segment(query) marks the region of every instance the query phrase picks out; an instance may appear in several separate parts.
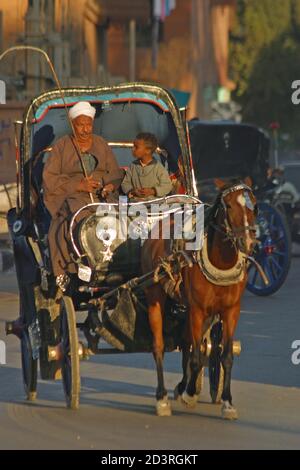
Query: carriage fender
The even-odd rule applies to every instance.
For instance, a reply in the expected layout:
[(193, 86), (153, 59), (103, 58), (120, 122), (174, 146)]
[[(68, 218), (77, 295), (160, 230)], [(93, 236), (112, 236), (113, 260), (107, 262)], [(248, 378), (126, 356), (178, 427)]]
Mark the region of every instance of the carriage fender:
[(28, 238), (24, 233), (15, 234), (13, 230), (13, 225), (17, 218), (16, 214), (15, 209), (11, 209), (8, 213), (7, 217), (8, 225), (12, 241), (13, 241), (13, 248), (14, 258), (18, 282), (20, 284), (33, 284), (38, 281), (39, 271), (39, 265), (34, 254), (29, 242)]
[(27, 238), (21, 235), (13, 240), (13, 249), (16, 269), (18, 281), (19, 283), (34, 284), (38, 282), (39, 270), (39, 266), (36, 259), (29, 242)]

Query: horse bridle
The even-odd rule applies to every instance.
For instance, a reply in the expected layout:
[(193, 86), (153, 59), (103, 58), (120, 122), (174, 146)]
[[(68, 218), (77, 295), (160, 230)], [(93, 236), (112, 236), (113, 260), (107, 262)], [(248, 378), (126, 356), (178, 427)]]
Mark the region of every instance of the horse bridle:
[[(240, 183), (235, 185), (228, 188), (221, 192), (220, 203), (222, 208), (224, 212), (224, 229), (223, 229), (213, 223), (209, 223), (215, 230), (225, 234), (227, 239), (231, 241), (237, 249), (236, 243), (240, 237), (238, 233), (243, 234), (247, 231), (251, 232), (256, 231), (256, 227), (252, 225), (245, 227), (236, 228), (233, 230), (229, 222), (228, 209), (224, 199), (228, 194), (241, 190), (245, 191), (252, 192), (252, 189), (247, 185), (243, 183)], [(214, 220), (218, 213), (218, 208), (214, 216)], [(256, 208), (254, 205), (253, 210), (255, 214)]]

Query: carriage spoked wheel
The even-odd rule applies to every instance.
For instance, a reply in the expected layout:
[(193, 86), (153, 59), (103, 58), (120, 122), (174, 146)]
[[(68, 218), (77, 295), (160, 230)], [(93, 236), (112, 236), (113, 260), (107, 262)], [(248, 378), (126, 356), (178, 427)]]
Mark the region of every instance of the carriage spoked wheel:
[(258, 229), (257, 238), (259, 242), (255, 249), (254, 257), (260, 265), (268, 278), (269, 284), (265, 284), (260, 274), (255, 266), (251, 264), (248, 270), (248, 278), (247, 289), (255, 295), (264, 296), (270, 295), (278, 291), (284, 282), (288, 274), (291, 261), (291, 240), (290, 231), (286, 221), (285, 215), (275, 207), (265, 202), (260, 202), (258, 205), (258, 214), (257, 221)]
[(200, 398), (200, 395), (203, 389), (204, 383), (204, 366), (203, 366), (198, 376), (196, 383), (196, 393)]
[(33, 358), (32, 353), (32, 349), (29, 336), (28, 330), (24, 327), (21, 338), (21, 357), (22, 369), (23, 383), (27, 401), (35, 401), (37, 394), (37, 368), (38, 360)]
[(76, 324), (76, 319), (74, 306), (71, 297), (63, 296), (61, 300), (60, 319), (61, 317), (61, 339), (62, 361), (62, 376), (63, 384), (67, 407), (71, 409), (78, 409), (79, 405), (80, 383), (79, 348)]
[(220, 345), (222, 340), (223, 329), (221, 320), (213, 325), (210, 335), (211, 339), (212, 346), (211, 353), (209, 357), (209, 376), (210, 392), (212, 403), (220, 403), (224, 385), (224, 370), (221, 361), (221, 349)]

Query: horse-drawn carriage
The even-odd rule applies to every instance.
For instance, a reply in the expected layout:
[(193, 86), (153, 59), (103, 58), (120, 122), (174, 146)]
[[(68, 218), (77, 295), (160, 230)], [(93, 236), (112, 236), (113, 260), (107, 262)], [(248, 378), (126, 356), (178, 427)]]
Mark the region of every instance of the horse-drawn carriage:
[[(38, 361), (42, 380), (54, 380), (62, 377), (67, 406), (74, 409), (78, 407), (80, 387), (79, 361), (92, 355), (123, 352), (154, 351), (158, 372), (157, 411), (159, 415), (170, 415), (170, 410), (162, 380), (162, 356), (164, 351), (183, 350), (185, 365), (189, 364), (189, 356), (192, 344), (191, 379), (186, 369), (176, 391), (188, 406), (195, 406), (201, 382), (203, 366), (208, 365), (212, 400), (216, 403), (225, 384), (222, 398), (225, 402), (224, 416), (231, 419), (237, 416), (231, 404), (230, 381), (232, 354), (239, 354), (239, 344), (232, 339), (238, 318), (248, 256), (255, 236), (255, 200), (250, 187), (241, 181), (226, 185), (219, 182), (220, 192), (211, 210), (205, 214), (207, 232), (203, 238), (204, 207), (197, 194), (184, 112), (179, 110), (171, 94), (163, 88), (149, 84), (136, 83), (104, 88), (76, 88), (46, 92), (34, 99), (25, 111), (20, 146), (17, 207), (8, 212), (8, 222), (13, 244), (20, 297), (20, 318), (14, 322), (7, 323), (7, 332), (19, 336), (21, 345), (23, 380), (27, 399), (32, 400), (36, 397)], [(96, 109), (93, 132), (104, 137), (114, 151), (120, 167), (126, 168), (131, 159), (129, 155), (133, 139), (139, 131), (150, 131), (157, 136), (159, 144), (156, 157), (167, 167), (170, 175), (178, 173), (178, 158), (181, 162), (181, 180), (186, 194), (173, 194), (153, 201), (128, 203), (123, 197), (117, 202), (94, 201), (74, 213), (69, 225), (70, 253), (78, 269), (72, 280), (72, 288), (65, 294), (57, 287), (51, 267), (47, 237), (50, 218), (43, 201), (42, 172), (51, 146), (60, 137), (70, 132), (66, 109), (81, 100), (90, 102)], [(163, 334), (163, 351), (157, 352), (155, 333), (149, 327), (149, 313), (146, 308), (145, 291), (151, 301), (151, 293), (160, 282), (167, 279), (175, 287), (181, 283), (190, 302), (188, 307), (174, 295), (164, 297)], [(153, 270), (141, 271), (140, 255), (151, 256), (147, 235), (154, 227), (161, 227), (165, 219), (181, 221), (181, 236), (171, 238), (172, 249), (168, 256), (160, 257)], [(223, 246), (227, 250), (225, 264), (218, 268), (212, 265), (214, 254), (210, 249), (219, 248), (218, 262), (222, 262)], [(188, 309), (195, 315), (205, 312), (206, 317), (191, 319), (191, 324), (199, 329), (187, 335)], [(210, 296), (208, 311), (200, 305), (208, 292)], [(221, 246), (210, 245), (214, 235)], [(221, 347), (224, 327), (226, 343)], [(82, 210), (87, 210), (87, 216), (80, 218)], [(226, 315), (220, 321), (218, 310)], [(194, 305), (193, 295), (200, 296)], [(227, 269), (232, 256), (233, 266)], [(200, 248), (204, 239), (205, 249)], [(192, 247), (188, 250), (188, 241)]]
[(247, 289), (255, 294), (265, 296), (273, 294), (282, 286), (288, 274), (291, 260), (291, 242), (289, 230), (284, 213), (275, 206), (270, 198), (269, 183), (267, 173), (269, 167), (270, 145), (270, 140), (267, 134), (261, 129), (251, 125), (222, 121), (209, 122), (192, 120), (189, 124), (191, 147), (199, 197), (205, 202), (212, 203), (216, 194), (214, 182), (215, 177), (229, 178), (250, 176), (253, 182), (253, 186), (258, 202), (257, 233), (258, 242), (255, 248), (254, 257), (259, 263), (268, 279), (268, 284), (266, 284), (263, 273), (252, 263), (249, 268)]
[[(78, 407), (79, 387), (79, 358), (93, 354), (129, 351), (151, 351), (152, 345), (143, 292), (139, 285), (145, 286), (154, 273), (141, 277), (140, 256), (142, 231), (153, 222), (173, 212), (182, 213), (184, 205), (189, 204), (191, 212), (202, 205), (193, 190), (194, 184), (185, 127), (182, 117), (171, 95), (161, 88), (151, 85), (129, 84), (112, 88), (79, 88), (62, 91), (53, 90), (38, 96), (27, 108), (23, 121), (20, 146), (17, 207), (9, 212), (8, 221), (13, 244), (20, 295), (20, 317), (17, 322), (7, 324), (7, 331), (16, 333), (21, 338), (22, 367), (25, 389), (28, 400), (36, 397), (38, 359), (42, 379), (57, 379), (62, 374), (67, 403), (72, 408)], [(178, 156), (181, 155), (186, 169), (185, 178), (186, 195), (174, 196), (156, 199), (157, 212), (146, 213), (146, 219), (142, 220), (137, 214), (146, 205), (138, 202), (130, 204), (123, 200), (110, 203), (95, 201), (88, 205), (89, 213), (80, 224), (76, 224), (76, 219), (85, 207), (75, 213), (70, 223), (71, 254), (78, 266), (78, 276), (71, 295), (61, 297), (61, 291), (57, 289), (52, 271), (47, 240), (50, 216), (43, 202), (42, 171), (51, 147), (56, 140), (70, 132), (65, 106), (69, 107), (80, 100), (88, 100), (96, 109), (94, 133), (103, 136), (113, 149), (120, 167), (126, 168), (132, 160), (131, 153), (132, 142), (139, 131), (151, 131), (157, 136), (160, 146), (158, 155), (171, 173), (176, 173)], [(182, 325), (186, 318), (175, 303), (170, 301), (165, 319), (167, 334), (165, 340), (166, 350), (172, 350), (180, 346)], [(109, 349), (99, 347), (99, 338), (103, 338), (113, 346)], [(86, 317), (76, 324), (75, 311), (86, 312)], [(86, 343), (78, 342), (76, 326), (82, 331)], [(130, 237), (122, 233), (122, 222), (132, 232)], [(163, 211), (158, 207), (164, 204)], [(150, 207), (150, 200), (145, 207)], [(160, 276), (159, 269), (155, 275)]]

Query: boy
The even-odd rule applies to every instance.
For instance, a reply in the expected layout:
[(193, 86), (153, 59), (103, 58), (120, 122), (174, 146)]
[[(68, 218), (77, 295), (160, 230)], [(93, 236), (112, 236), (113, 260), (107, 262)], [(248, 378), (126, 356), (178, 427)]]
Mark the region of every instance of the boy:
[(153, 158), (153, 155), (158, 145), (156, 137), (150, 133), (139, 133), (134, 141), (132, 153), (136, 160), (132, 163), (128, 169), (121, 185), (123, 191), (129, 198), (148, 199), (155, 197), (163, 197), (170, 193), (172, 189), (172, 184), (168, 173), (164, 166)]

